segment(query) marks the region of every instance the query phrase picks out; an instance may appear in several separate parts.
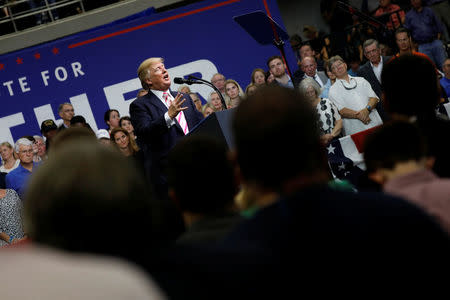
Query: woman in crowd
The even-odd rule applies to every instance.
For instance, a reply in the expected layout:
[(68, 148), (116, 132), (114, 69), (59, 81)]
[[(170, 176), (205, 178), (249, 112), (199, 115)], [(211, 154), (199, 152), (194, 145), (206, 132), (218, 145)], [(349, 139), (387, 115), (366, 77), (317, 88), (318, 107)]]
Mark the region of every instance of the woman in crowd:
[(257, 85), (251, 83), (246, 87), (245, 94), (247, 97), (253, 94), (254, 94), (258, 87)]
[(342, 130), (342, 120), (337, 108), (329, 99), (325, 98), (320, 98), (321, 90), (319, 85), (314, 79), (310, 78), (305, 78), (300, 82), (299, 86), (299, 90), (310, 103), (317, 109), (318, 117), (319, 127), (321, 131), (321, 138), (322, 142), (326, 145), (334, 138), (339, 137)]
[(240, 86), (236, 81), (232, 79), (228, 79), (225, 83), (225, 91), (226, 95), (230, 98), (228, 105), (228, 108), (232, 108), (237, 107), (240, 103), (244, 96), (244, 92)]
[(14, 190), (10, 189), (0, 189), (0, 247), (10, 244), (23, 238), (24, 236), (21, 217), (22, 203), (18, 195)]
[(203, 114), (205, 118), (206, 117), (213, 113), (214, 111), (215, 113), (215, 109), (212, 103), (209, 102), (204, 105), (203, 104), (202, 111)]
[(323, 98), (328, 98), (328, 94), (329, 90), (331, 87), (336, 81), (336, 77), (331, 71), (330, 65), (329, 64), (327, 60), (324, 65), (326, 72), (326, 74), (328, 78), (327, 82), (323, 88), (322, 93)]
[(108, 127), (108, 132), (111, 133), (111, 132), (114, 128), (118, 128), (120, 127), (119, 123), (120, 117), (118, 110), (114, 109), (109, 109), (105, 112), (104, 116), (104, 120)]
[(139, 150), (139, 149), (134, 140), (126, 129), (122, 128), (114, 128), (111, 132), (110, 138), (112, 143), (113, 144), (120, 150), (123, 155), (128, 156), (134, 156)]
[(257, 68), (253, 70), (251, 77), (251, 83), (257, 86), (264, 85), (266, 84), (266, 79), (265, 72), (264, 70), (260, 68)]
[(131, 120), (129, 116), (124, 116), (120, 118), (119, 122), (119, 126), (127, 131), (131, 138), (132, 139), (136, 140), (137, 136), (136, 138), (134, 131), (134, 128), (131, 122)]
[(199, 112), (202, 112), (202, 102), (200, 98), (197, 93), (195, 93), (191, 92), (190, 94), (189, 92), (189, 95), (191, 98), (196, 108)]
[(215, 111), (219, 111), (223, 110), (223, 106), (219, 95), (216, 91), (212, 91), (209, 96), (208, 103), (210, 103), (211, 104), (213, 108), (213, 112)]
[(4, 142), (0, 144), (0, 152), (3, 164), (0, 167), (0, 172), (7, 173), (8, 173), (13, 170), (19, 166), (20, 160), (15, 158), (14, 155), (14, 151), (12, 145), (8, 142)]
[(177, 91), (179, 92), (188, 94), (192, 92), (191, 91), (190, 88), (186, 85), (183, 85), (179, 86), (179, 87)]

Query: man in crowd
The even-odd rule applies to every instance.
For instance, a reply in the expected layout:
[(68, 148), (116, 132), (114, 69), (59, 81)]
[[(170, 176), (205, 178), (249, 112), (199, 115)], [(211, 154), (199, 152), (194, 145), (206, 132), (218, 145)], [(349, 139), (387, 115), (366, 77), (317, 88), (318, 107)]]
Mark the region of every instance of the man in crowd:
[[(379, 99), (381, 99), (382, 90), (381, 87), (381, 73), (384, 65), (389, 61), (391, 57), (382, 56), (378, 40), (370, 39), (364, 42), (363, 46), (364, 54), (368, 61), (360, 67), (359, 71), (357, 72), (358, 76), (362, 77), (367, 80), (370, 84), (373, 90)], [(386, 120), (387, 118), (381, 101), (379, 101), (376, 108), (382, 120)]]
[(315, 59), (313, 56), (309, 56), (304, 58), (301, 62), (301, 68), (304, 73), (304, 75), (302, 79), (307, 78), (311, 78), (315, 80), (319, 85), (322, 89), (324, 87), (327, 82), (328, 78), (325, 73), (325, 72), (317, 70), (317, 64)]
[(46, 146), (46, 150), (48, 153), (50, 146), (51, 142), (58, 132), (58, 128), (55, 122), (51, 119), (46, 119), (48, 120), (44, 120), (41, 124), (41, 131), (42, 135), (46, 138), (45, 144)]
[(422, 6), (422, 0), (411, 0), (412, 9), (406, 14), (405, 27), (409, 29), (414, 40), (414, 41), (418, 43), (418, 50), (423, 53), (429, 56), (436, 65), (438, 69), (442, 69), (442, 64), (446, 57), (446, 55), (442, 41), (440, 39), (444, 29), (442, 24), (431, 8)]
[(443, 71), (445, 76), (440, 79), (440, 83), (441, 85), (444, 89), (448, 97), (449, 96), (450, 98), (450, 58), (447, 58), (444, 62), (443, 67)]
[(343, 59), (339, 56), (335, 56), (329, 59), (329, 62), (332, 73), (337, 77), (335, 84), (332, 85), (329, 91), (329, 98), (338, 108), (343, 120), (343, 127), (345, 135), (350, 135), (373, 127), (383, 123), (380, 116), (375, 108), (379, 100), (369, 83), (363, 77), (353, 77), (347, 74), (347, 66)]
[(61, 118), (63, 121), (64, 122), (60, 125), (59, 130), (63, 130), (69, 128), (70, 126), (70, 122), (74, 115), (74, 109), (71, 103), (63, 103), (59, 105), (58, 109), (58, 113)]
[[(295, 71), (293, 75), (294, 79), (295, 82), (299, 82), (303, 79), (304, 73), (302, 69), (301, 64), (302, 60), (306, 57), (314, 57), (315, 59), (315, 51), (314, 51), (309, 43), (304, 43), (300, 48), (298, 51), (299, 55), (299, 58), (297, 63), (299, 67), (300, 68), (296, 71)], [(324, 66), (324, 61), (319, 59), (318, 61), (316, 58), (316, 67), (318, 71), (325, 71)]]
[(294, 88), (293, 82), (289, 75), (286, 73), (287, 68), (283, 60), (280, 56), (273, 56), (268, 59), (267, 64), (268, 67), (270, 72), (274, 77), (275, 79), (272, 84), (278, 85), (291, 88)]
[(225, 83), (226, 79), (224, 75), (219, 73), (217, 73), (213, 75), (211, 79), (211, 83), (219, 90), (224, 98), (225, 100), (228, 97), (225, 92)]
[(22, 200), (28, 178), (30, 176), (37, 166), (37, 163), (33, 163), (33, 142), (26, 138), (20, 138), (15, 144), (15, 151), (20, 161), (20, 165), (6, 176), (6, 187), (9, 189), (14, 189), (18, 194)]

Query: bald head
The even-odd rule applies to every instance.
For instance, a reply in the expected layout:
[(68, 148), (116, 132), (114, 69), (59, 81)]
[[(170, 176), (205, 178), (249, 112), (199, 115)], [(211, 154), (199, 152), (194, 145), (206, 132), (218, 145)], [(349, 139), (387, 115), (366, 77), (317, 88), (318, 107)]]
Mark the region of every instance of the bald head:
[(317, 74), (316, 73), (317, 64), (314, 58), (315, 57), (306, 57), (302, 59), (301, 64), (301, 68), (304, 73), (308, 76), (313, 77)]

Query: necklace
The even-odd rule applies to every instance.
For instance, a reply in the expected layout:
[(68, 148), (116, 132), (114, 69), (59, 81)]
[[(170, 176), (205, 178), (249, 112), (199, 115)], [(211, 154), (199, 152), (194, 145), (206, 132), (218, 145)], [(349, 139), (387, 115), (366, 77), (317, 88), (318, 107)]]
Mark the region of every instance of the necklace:
[(349, 83), (351, 84), (352, 79), (354, 81), (354, 85), (352, 86), (346, 86), (346, 84), (344, 84), (344, 80), (339, 80), (344, 88), (347, 90), (351, 90), (356, 88), (357, 86), (357, 82), (354, 78), (350, 78)]

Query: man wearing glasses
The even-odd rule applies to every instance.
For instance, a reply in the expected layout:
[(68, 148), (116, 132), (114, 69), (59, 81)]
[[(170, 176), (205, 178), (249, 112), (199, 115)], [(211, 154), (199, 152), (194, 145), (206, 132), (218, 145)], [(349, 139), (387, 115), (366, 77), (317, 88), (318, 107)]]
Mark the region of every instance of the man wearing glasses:
[(371, 87), (368, 81), (361, 77), (353, 77), (347, 74), (347, 66), (343, 59), (339, 56), (335, 56), (329, 59), (329, 64), (331, 68), (331, 72), (337, 77), (336, 81), (331, 87), (329, 93), (329, 99), (336, 105), (343, 120), (343, 127), (345, 135), (350, 135), (379, 125), (383, 123), (380, 116), (375, 108), (379, 100), (377, 96)]
[(25, 138), (20, 138), (15, 144), (14, 149), (20, 161), (20, 163), (18, 167), (9, 173), (6, 177), (6, 188), (15, 190), (18, 194), (23, 201), (23, 196), (25, 191), (26, 183), (30, 175), (38, 165), (38, 163), (33, 162), (33, 147), (32, 149), (33, 142)]

